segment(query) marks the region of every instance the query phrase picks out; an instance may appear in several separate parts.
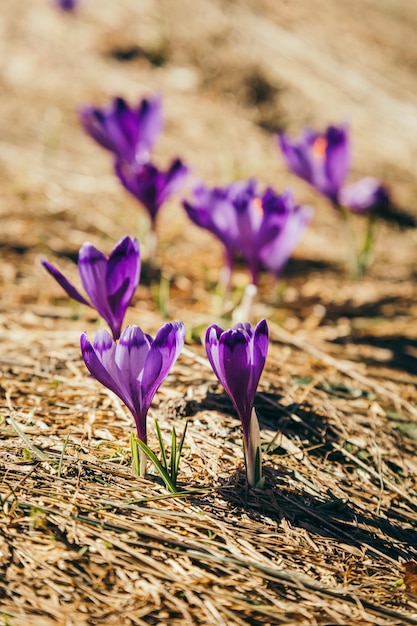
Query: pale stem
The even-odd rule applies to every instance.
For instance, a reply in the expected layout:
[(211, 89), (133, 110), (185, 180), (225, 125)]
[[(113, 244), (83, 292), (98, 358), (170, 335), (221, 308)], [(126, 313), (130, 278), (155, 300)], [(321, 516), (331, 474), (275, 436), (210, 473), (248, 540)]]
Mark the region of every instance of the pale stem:
[(158, 239), (154, 224), (152, 224), (147, 236), (148, 261), (152, 265), (155, 258), (157, 246)]
[(231, 277), (232, 273), (230, 265), (225, 264), (220, 271), (218, 283), (220, 292), (221, 292), (223, 298), (223, 302), (226, 303), (230, 294), (231, 284)]
[(234, 323), (245, 322), (249, 322), (251, 319), (253, 310), (253, 306), (257, 295), (257, 286), (251, 283), (246, 286), (240, 306), (236, 308), (233, 314), (232, 318)]
[(376, 221), (376, 214), (371, 211), (367, 217), (368, 219), (366, 231), (362, 247), (359, 254), (358, 265), (358, 269), (361, 276), (365, 274), (366, 271), (370, 265), (372, 260), (372, 251), (374, 240), (374, 229)]
[(359, 269), (358, 267), (359, 261), (356, 240), (352, 222), (352, 216), (350, 211), (344, 207), (340, 207), (344, 219), (345, 227), (345, 231), (349, 242), (348, 245), (348, 259), (347, 259), (350, 275), (354, 278), (358, 277), (359, 273)]
[(249, 436), (244, 438), (244, 447), (247, 479), (249, 486), (257, 488), (263, 488), (264, 480), (262, 477), (262, 468), (261, 445), (259, 424), (255, 409), (252, 409), (248, 435)]
[(147, 458), (146, 454), (142, 450), (137, 443), (138, 439), (136, 433), (131, 433), (130, 440), (132, 463), (133, 472), (138, 476), (145, 477), (146, 475), (147, 462)]
[(144, 477), (146, 476), (147, 470), (147, 456), (143, 450), (139, 448), (139, 476)]

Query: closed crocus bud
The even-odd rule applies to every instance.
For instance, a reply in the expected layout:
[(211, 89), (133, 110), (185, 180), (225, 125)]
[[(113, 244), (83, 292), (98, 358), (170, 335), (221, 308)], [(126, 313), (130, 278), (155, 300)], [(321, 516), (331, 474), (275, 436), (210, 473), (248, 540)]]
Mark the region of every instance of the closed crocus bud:
[(130, 107), (123, 98), (117, 97), (106, 107), (100, 108), (89, 106), (82, 106), (79, 112), (80, 121), (86, 132), (102, 147), (114, 153), (116, 157), (124, 160), (131, 164), (141, 164), (146, 162), (150, 159), (151, 151), (163, 128), (162, 107), (160, 97), (144, 98), (137, 107)]
[(40, 261), (46, 270), (51, 274), (69, 296), (80, 303), (94, 308), (110, 327), (114, 340), (119, 338), (124, 317), (127, 309), (132, 299), (140, 278), (141, 261), (138, 241), (126, 236), (118, 242), (108, 257), (88, 242), (84, 243), (80, 250), (78, 260), (78, 268), (81, 281), (90, 301), (83, 297), (76, 287), (71, 284), (60, 271), (47, 261)]
[(239, 416), (243, 433), (247, 480), (249, 485), (255, 487), (261, 487), (263, 483), (261, 465), (261, 454), (258, 422), (254, 408), (254, 401), (257, 388), (265, 363), (268, 349), (268, 329), (266, 320), (261, 320), (254, 329), (249, 323), (240, 323), (228, 330), (224, 330), (216, 325), (212, 325), (207, 329), (205, 342), (207, 355), (214, 372), (228, 394)]
[(305, 129), (299, 138), (294, 140), (283, 133), (278, 135), (278, 142), (287, 165), (292, 172), (309, 183), (334, 203), (337, 203), (339, 192), (345, 180), (350, 168), (350, 145), (347, 125), (339, 126), (329, 126), (323, 134), (310, 129)]

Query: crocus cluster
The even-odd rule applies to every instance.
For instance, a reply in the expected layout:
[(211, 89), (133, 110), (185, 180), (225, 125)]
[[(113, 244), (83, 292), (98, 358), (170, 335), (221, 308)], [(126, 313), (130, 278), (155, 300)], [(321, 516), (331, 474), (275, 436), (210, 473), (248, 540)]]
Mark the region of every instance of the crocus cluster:
[(250, 272), (252, 284), (256, 285), (262, 268), (278, 276), (301, 237), (302, 233), (312, 217), (312, 209), (295, 204), (291, 192), (287, 191), (280, 195), (270, 188), (259, 194), (256, 180), (252, 180), (235, 182), (224, 187), (206, 188), (201, 182), (193, 190), (191, 200), (184, 200), (183, 205), (189, 217), (195, 224), (212, 232), (224, 245), (226, 266), (231, 270), (234, 256), (238, 253), (246, 262)]
[(277, 138), (285, 161), (289, 169), (295, 174), (306, 181), (332, 202), (334, 206), (344, 206), (355, 212), (360, 212), (378, 208), (389, 202), (389, 196), (387, 190), (378, 180), (368, 177), (350, 185), (344, 185), (349, 172), (351, 163), (351, 150), (348, 125), (343, 124), (339, 126), (330, 126), (323, 132), (318, 132), (308, 128), (304, 130), (299, 138), (294, 140), (283, 133), (279, 134)]
[(119, 338), (124, 317), (127, 309), (132, 299), (140, 278), (141, 261), (138, 241), (126, 236), (118, 242), (108, 257), (89, 242), (83, 243), (78, 256), (78, 269), (82, 284), (90, 300), (90, 303), (66, 277), (53, 265), (47, 261), (41, 261), (46, 270), (50, 273), (65, 291), (69, 297), (80, 303), (96, 309), (99, 314), (108, 324), (115, 340)]
[(151, 225), (151, 230), (155, 232), (157, 215), (161, 206), (182, 188), (189, 170), (179, 159), (175, 159), (166, 171), (159, 169), (151, 160), (152, 150), (163, 128), (162, 105), (160, 97), (156, 97), (142, 100), (136, 108), (130, 107), (123, 98), (117, 97), (106, 107), (100, 108), (85, 106), (80, 109), (80, 121), (87, 133), (102, 147), (114, 154), (114, 166), (116, 175), (125, 189), (139, 201), (149, 214)]
[[(127, 406), (134, 418), (139, 440), (147, 443), (147, 415), (152, 401), (157, 390), (170, 371), (183, 347), (185, 336), (185, 328), (182, 322), (166, 323), (158, 332), (154, 340), (137, 326), (127, 326), (116, 343), (107, 330), (97, 331), (92, 344), (84, 332), (81, 336), (80, 343), (83, 360), (94, 378), (117, 395)], [(243, 436), (247, 479), (250, 486), (259, 487), (263, 485), (261, 461), (260, 433), (258, 420), (254, 408), (256, 390), (264, 367), (268, 349), (268, 326), (263, 319), (255, 328), (248, 323), (241, 323), (226, 331), (215, 325), (210, 326), (206, 333), (206, 351), (214, 372), (230, 397), (241, 421)]]

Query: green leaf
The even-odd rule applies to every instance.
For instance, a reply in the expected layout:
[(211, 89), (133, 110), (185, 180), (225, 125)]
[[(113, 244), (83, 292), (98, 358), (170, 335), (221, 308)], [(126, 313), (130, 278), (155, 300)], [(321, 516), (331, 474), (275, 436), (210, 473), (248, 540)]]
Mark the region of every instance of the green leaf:
[(131, 440), (134, 439), (137, 448), (139, 447), (145, 454), (149, 459), (156, 469), (164, 482), (166, 487), (170, 492), (174, 494), (178, 493), (176, 486), (167, 472), (159, 460), (154, 453), (144, 442), (139, 439), (135, 433), (132, 433)]

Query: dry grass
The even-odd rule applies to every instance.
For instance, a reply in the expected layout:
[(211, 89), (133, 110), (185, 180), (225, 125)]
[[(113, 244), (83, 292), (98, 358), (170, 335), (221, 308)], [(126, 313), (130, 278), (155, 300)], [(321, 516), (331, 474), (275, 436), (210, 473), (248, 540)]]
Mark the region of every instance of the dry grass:
[[(274, 120), (292, 126), (307, 119), (318, 124), (349, 115), (356, 132), (359, 174), (384, 174), (409, 218), (416, 215), (409, 203), (417, 191), (411, 172), (411, 120), (400, 114), (414, 104), (413, 57), (405, 37), (415, 16), (406, 0), (376, 8), (371, 0), (362, 3), (363, 20), (356, 22), (357, 1), (330, 4), (316, 0), (311, 15), (300, 1), (283, 6), (264, 0), (260, 16), (254, 2), (201, 1), (201, 14), (191, 10), (195, 3), (112, 2), (88, 0), (78, 18), (67, 20), (41, 0), (26, 3), (4, 0), (1, 18), (4, 98), (0, 101), (2, 218), (0, 282), (1, 369), (0, 450), (0, 623), (9, 626), (180, 624), (390, 625), (417, 624), (417, 599), (412, 586), (401, 584), (405, 563), (417, 559), (417, 466), (415, 229), (380, 223), (375, 263), (366, 279), (354, 282), (343, 275), (344, 238), (337, 215), (284, 170), (264, 129)], [(135, 98), (155, 90), (163, 91), (168, 121), (156, 158), (162, 164), (178, 152), (195, 167), (195, 175), (217, 182), (254, 174), (280, 188), (291, 181), (301, 198), (317, 206), (315, 222), (286, 272), (283, 289), (264, 276), (254, 318), (268, 318), (271, 336), (270, 352), (256, 401), (264, 443), (265, 491), (246, 489), (240, 427), (231, 404), (208, 367), (199, 337), (210, 322), (231, 323), (219, 318), (214, 288), (221, 262), (220, 248), (189, 224), (174, 203), (163, 213), (159, 257), (163, 280), (171, 283), (166, 315), (186, 321), (188, 344), (151, 408), (167, 439), (172, 425), (181, 433), (187, 418), (189, 425), (179, 480), (183, 494), (170, 496), (155, 475), (141, 480), (132, 474), (128, 449), (132, 421), (120, 402), (87, 375), (77, 347), (81, 330), (96, 328), (95, 313), (70, 305), (39, 266), (39, 256), (58, 257), (57, 265), (74, 277), (73, 257), (86, 238), (109, 251), (119, 237), (144, 229), (134, 207), (114, 182), (108, 158), (80, 132), (74, 111), (81, 102), (103, 101), (115, 92)], [(127, 320), (153, 334), (163, 321), (157, 286), (148, 284), (147, 268)], [(268, 103), (247, 103), (250, 80), (272, 86)], [(379, 87), (372, 92), (373, 109), (360, 99), (360, 84), (345, 98), (352, 76)], [(114, 59), (114, 50), (139, 42), (147, 53), (123, 64)], [(341, 23), (351, 25), (343, 36), (358, 43), (346, 61), (333, 30)], [(270, 64), (282, 28), (289, 32), (280, 42), (287, 65)], [(391, 46), (380, 59), (374, 40), (387, 37)], [(236, 299), (247, 277), (243, 267), (235, 275)], [(392, 157), (389, 150), (393, 119), (399, 120)], [(168, 55), (162, 66), (152, 65), (150, 52)], [(374, 131), (380, 120), (381, 137), (366, 133), (367, 119)], [(346, 65), (351, 70), (338, 84), (334, 75)], [(150, 446), (156, 448), (155, 432), (150, 427)], [(326, 73), (325, 56), (334, 55)], [(308, 84), (315, 91), (308, 103)], [(319, 83), (325, 91), (321, 105)]]

